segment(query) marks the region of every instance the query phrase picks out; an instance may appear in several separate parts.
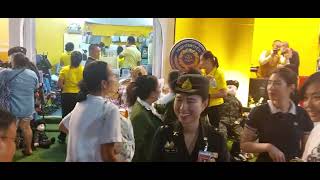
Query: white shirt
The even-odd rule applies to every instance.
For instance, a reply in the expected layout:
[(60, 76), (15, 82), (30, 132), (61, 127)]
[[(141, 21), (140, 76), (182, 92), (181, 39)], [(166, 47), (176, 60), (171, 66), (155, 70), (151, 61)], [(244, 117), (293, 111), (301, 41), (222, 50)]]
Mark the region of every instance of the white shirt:
[(86, 100), (76, 104), (76, 105), (72, 112), (69, 114), (61, 121), (68, 130), (69, 132), (67, 149), (67, 153), (66, 162), (99, 162), (103, 161), (101, 155), (101, 145), (104, 144), (111, 143), (122, 142), (122, 138), (120, 120), (120, 115), (118, 107), (113, 104), (102, 97), (98, 96), (88, 95)]
[(138, 97), (137, 98), (138, 103), (139, 103), (147, 110), (152, 112), (153, 114), (153, 115), (157, 116), (161, 121), (162, 119), (162, 117), (152, 105), (150, 105), (145, 101), (144, 101)]
[(175, 95), (176, 94), (171, 92), (162, 97), (157, 101), (154, 103), (159, 104), (166, 104), (172, 100), (174, 99)]
[[(311, 154), (314, 156), (318, 156), (318, 158), (320, 154), (318, 153), (317, 155), (316, 151), (317, 152), (316, 146), (317, 148), (320, 144), (320, 127), (319, 123), (315, 123), (315, 125), (312, 131), (311, 132), (306, 144), (304, 152), (302, 158), (305, 161), (307, 161), (308, 156)], [(312, 152), (313, 150), (313, 154)]]
[[(268, 100), (267, 102), (270, 108), (271, 114), (276, 114), (274, 113), (282, 112), (281, 109), (276, 108), (272, 103), (271, 100)], [(293, 101), (290, 101), (291, 105), (289, 110), (288, 113), (290, 113), (294, 115), (296, 115), (296, 106)]]

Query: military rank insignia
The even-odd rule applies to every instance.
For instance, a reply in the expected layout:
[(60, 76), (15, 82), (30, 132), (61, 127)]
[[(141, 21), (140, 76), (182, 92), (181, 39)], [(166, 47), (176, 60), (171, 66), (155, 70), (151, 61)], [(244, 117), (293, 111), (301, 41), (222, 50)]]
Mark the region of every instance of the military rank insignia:
[(177, 152), (177, 150), (173, 141), (169, 142), (170, 141), (167, 141), (164, 146), (165, 153), (166, 152), (173, 153)]
[(192, 82), (191, 84), (190, 79), (186, 79), (188, 80), (185, 80), (183, 84), (181, 86), (182, 89), (187, 90), (191, 90), (192, 88)]

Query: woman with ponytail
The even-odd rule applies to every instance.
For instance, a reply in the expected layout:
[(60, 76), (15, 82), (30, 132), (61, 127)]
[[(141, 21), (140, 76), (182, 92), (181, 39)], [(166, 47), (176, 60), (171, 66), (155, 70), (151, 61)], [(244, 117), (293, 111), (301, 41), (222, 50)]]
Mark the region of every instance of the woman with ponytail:
[(123, 93), (124, 98), (125, 102), (125, 103), (128, 107), (128, 111), (129, 117), (131, 112), (131, 111), (136, 99), (134, 98), (135, 96), (131, 93), (133, 92), (132, 90), (135, 86), (136, 79), (141, 76), (146, 75), (147, 75), (147, 73), (146, 69), (142, 66), (137, 66), (132, 69), (130, 73), (131, 74), (131, 78), (130, 82), (127, 86), (124, 92)]
[(116, 161), (120, 161), (116, 157), (117, 153), (115, 148), (115, 144), (122, 141), (120, 121), (120, 115), (118, 107), (106, 99), (105, 98), (113, 89), (116, 79), (107, 63), (101, 61), (97, 61), (91, 63), (85, 67), (83, 74), (83, 80), (79, 83), (80, 91), (77, 98), (78, 102), (75, 107), (62, 121), (59, 126), (59, 129), (65, 133), (69, 134), (67, 146), (67, 153), (66, 162), (87, 162)]
[(152, 105), (159, 97), (161, 92), (158, 80), (155, 76), (147, 75), (142, 75), (144, 76), (139, 76), (133, 84), (130, 93), (127, 94), (130, 101), (128, 102), (129, 106), (132, 106), (132, 110), (129, 117), (132, 123), (135, 141), (135, 153), (132, 161), (148, 161), (147, 157), (149, 156), (151, 145), (152, 139), (158, 127), (162, 126), (162, 122), (160, 119), (160, 115), (156, 111)]
[[(80, 90), (78, 86), (79, 82), (82, 80), (83, 72), (84, 67), (80, 64), (82, 60), (82, 55), (79, 51), (75, 51), (71, 53), (71, 64), (63, 67), (60, 72), (59, 76), (58, 85), (60, 89), (62, 89), (61, 99), (62, 113), (62, 118), (63, 118), (72, 111), (72, 110), (75, 106), (77, 102), (76, 98), (78, 93)], [(58, 137), (58, 139), (59, 143), (63, 144), (65, 143), (66, 135), (62, 131)]]

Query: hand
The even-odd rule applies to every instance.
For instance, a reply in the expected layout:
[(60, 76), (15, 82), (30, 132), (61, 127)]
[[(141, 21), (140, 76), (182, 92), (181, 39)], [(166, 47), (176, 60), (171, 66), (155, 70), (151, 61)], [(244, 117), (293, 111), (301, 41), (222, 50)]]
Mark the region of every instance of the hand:
[(285, 66), (281, 64), (279, 64), (278, 63), (277, 68), (281, 68)]
[(214, 79), (214, 76), (210, 75), (205, 76), (209, 79), (207, 80), (211, 80)]
[(271, 144), (270, 143), (267, 151), (269, 155), (273, 161), (274, 162), (286, 162), (285, 156), (284, 156), (283, 152), (278, 149), (278, 148)]

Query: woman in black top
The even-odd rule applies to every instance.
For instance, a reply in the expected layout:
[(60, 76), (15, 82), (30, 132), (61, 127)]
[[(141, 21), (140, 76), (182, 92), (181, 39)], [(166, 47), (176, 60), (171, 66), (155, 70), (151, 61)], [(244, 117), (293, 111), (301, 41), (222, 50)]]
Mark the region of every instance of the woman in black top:
[(221, 161), (229, 161), (229, 154), (227, 150), (226, 143), (222, 135), (216, 131), (212, 127), (200, 120), (201, 115), (208, 105), (208, 90), (209, 83), (206, 78), (198, 74), (187, 74), (179, 77), (176, 83), (175, 90), (176, 95), (174, 103), (174, 111), (177, 117), (177, 121), (168, 125), (162, 126), (157, 131), (153, 140), (151, 157), (151, 161), (169, 161), (194, 162), (199, 161), (203, 162), (206, 161), (210, 162)]
[(285, 68), (279, 68), (274, 71), (269, 78), (267, 88), (269, 99), (267, 103), (254, 108), (250, 113), (241, 138), (241, 148), (244, 152), (253, 153), (260, 153), (257, 160), (265, 162), (271, 161), (278, 162), (286, 162), (301, 156), (308, 136), (313, 127), (313, 124), (305, 110), (300, 107), (295, 105), (291, 99), (290, 101), (290, 96), (295, 90), (297, 82), (297, 75), (292, 70)]

